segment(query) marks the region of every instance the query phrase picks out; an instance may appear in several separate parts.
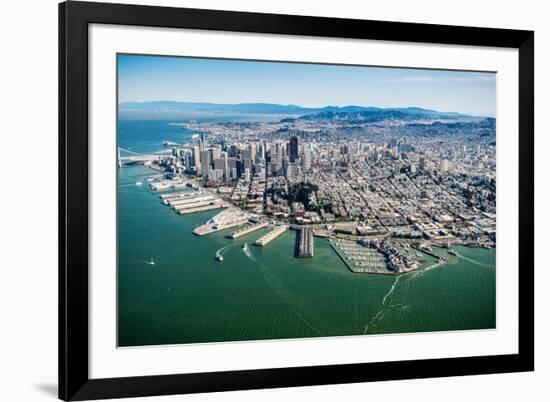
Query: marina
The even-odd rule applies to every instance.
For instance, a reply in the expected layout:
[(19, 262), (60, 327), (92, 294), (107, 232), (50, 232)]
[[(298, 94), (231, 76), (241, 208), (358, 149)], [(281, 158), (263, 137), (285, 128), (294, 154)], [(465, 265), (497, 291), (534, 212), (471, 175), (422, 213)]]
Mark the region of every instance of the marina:
[(387, 264), (383, 255), (376, 250), (368, 248), (355, 242), (341, 239), (330, 239), (329, 243), (333, 249), (347, 266), (351, 272), (358, 273), (387, 274), (395, 274), (387, 268)]

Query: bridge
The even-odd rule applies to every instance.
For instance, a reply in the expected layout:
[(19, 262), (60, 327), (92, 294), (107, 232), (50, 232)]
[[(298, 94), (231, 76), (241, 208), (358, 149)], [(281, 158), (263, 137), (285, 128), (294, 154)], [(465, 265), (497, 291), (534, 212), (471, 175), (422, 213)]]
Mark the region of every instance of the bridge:
[[(133, 151), (120, 147), (118, 147), (117, 154), (117, 166), (121, 167), (124, 165), (129, 165), (139, 163), (143, 163), (157, 159), (162, 155), (154, 154), (153, 155), (140, 153)], [(121, 155), (121, 151), (122, 152), (126, 153), (126, 156)]]

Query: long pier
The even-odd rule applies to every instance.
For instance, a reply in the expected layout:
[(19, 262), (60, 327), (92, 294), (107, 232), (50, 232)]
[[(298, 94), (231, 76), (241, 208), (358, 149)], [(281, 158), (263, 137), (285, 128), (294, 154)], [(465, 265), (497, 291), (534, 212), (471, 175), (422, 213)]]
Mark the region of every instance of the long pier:
[(258, 230), (265, 227), (270, 223), (266, 222), (258, 222), (260, 223), (253, 224), (246, 226), (243, 228), (235, 231), (226, 237), (228, 237), (232, 239), (236, 239), (243, 236)]
[(223, 230), (242, 225), (248, 222), (249, 218), (249, 215), (235, 208), (230, 208), (218, 214), (211, 219), (205, 224), (198, 227), (193, 230), (193, 233), (199, 236), (201, 236)]
[(302, 227), (297, 233), (296, 239), (295, 254), (296, 258), (308, 258), (314, 256), (314, 250), (313, 233), (311, 228), (306, 227)]
[(210, 195), (206, 196), (201, 196), (197, 197), (178, 200), (171, 200), (167, 203), (175, 209), (177, 209), (181, 207), (185, 208), (186, 205), (202, 202), (212, 202), (216, 200), (213, 196)]
[(267, 245), (285, 232), (286, 232), (287, 228), (286, 226), (282, 225), (276, 225), (271, 231), (260, 238), (254, 242), (255, 245), (263, 247)]
[(196, 207), (187, 209), (177, 210), (180, 215), (190, 214), (191, 213), (200, 212), (217, 209), (225, 208), (228, 206), (227, 205), (219, 203), (215, 203), (217, 204), (208, 205), (200, 207)]

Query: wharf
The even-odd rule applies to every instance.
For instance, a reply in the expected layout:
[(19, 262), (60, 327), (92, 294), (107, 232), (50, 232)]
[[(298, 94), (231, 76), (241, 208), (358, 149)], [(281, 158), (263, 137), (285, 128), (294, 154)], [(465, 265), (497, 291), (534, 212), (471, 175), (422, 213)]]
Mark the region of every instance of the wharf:
[(177, 209), (181, 206), (185, 206), (185, 205), (197, 203), (202, 202), (212, 202), (216, 200), (213, 196), (207, 195), (202, 195), (204, 196), (199, 196), (191, 198), (180, 199), (176, 200), (171, 200), (167, 203), (175, 209)]
[(449, 261), (444, 257), (440, 256), (426, 249), (415, 245), (411, 245), (411, 248), (413, 248), (430, 256), (439, 260), (440, 261)]
[(218, 214), (211, 219), (205, 224), (198, 227), (193, 230), (193, 233), (199, 236), (201, 236), (223, 230), (242, 225), (249, 221), (249, 216), (248, 214), (233, 207), (232, 207)]
[(297, 233), (296, 237), (295, 254), (297, 258), (308, 258), (314, 256), (314, 250), (313, 233), (311, 228), (306, 227), (302, 227)]
[(267, 245), (281, 235), (288, 229), (287, 226), (281, 225), (276, 225), (271, 231), (260, 238), (254, 242), (255, 245), (263, 247)]
[(188, 203), (181, 205), (174, 206), (173, 208), (176, 212), (180, 212), (180, 211), (211, 205), (215, 205), (220, 203), (220, 202), (213, 199), (212, 200), (200, 201)]
[(206, 206), (198, 207), (187, 209), (180, 210), (177, 212), (181, 215), (212, 210), (216, 209), (225, 208), (228, 206), (225, 204), (221, 204), (217, 203), (217, 204), (208, 205)]
[(267, 222), (259, 222), (255, 224), (248, 225), (236, 231), (235, 231), (226, 237), (228, 237), (234, 239), (238, 238), (256, 231), (265, 227), (270, 223)]
[(149, 186), (155, 191), (164, 191), (166, 190), (182, 188), (187, 186), (187, 183), (184, 181), (176, 181), (169, 180), (165, 181), (162, 181), (157, 183), (153, 183)]

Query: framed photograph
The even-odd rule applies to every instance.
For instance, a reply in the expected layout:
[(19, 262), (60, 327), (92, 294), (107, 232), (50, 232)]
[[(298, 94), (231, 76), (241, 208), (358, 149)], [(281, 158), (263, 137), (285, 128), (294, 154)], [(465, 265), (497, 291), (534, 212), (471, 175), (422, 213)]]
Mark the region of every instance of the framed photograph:
[(533, 244), (534, 32), (526, 31), (82, 2), (72, 1), (59, 4), (59, 397), (65, 401), (526, 371), (534, 370), (534, 259)]

